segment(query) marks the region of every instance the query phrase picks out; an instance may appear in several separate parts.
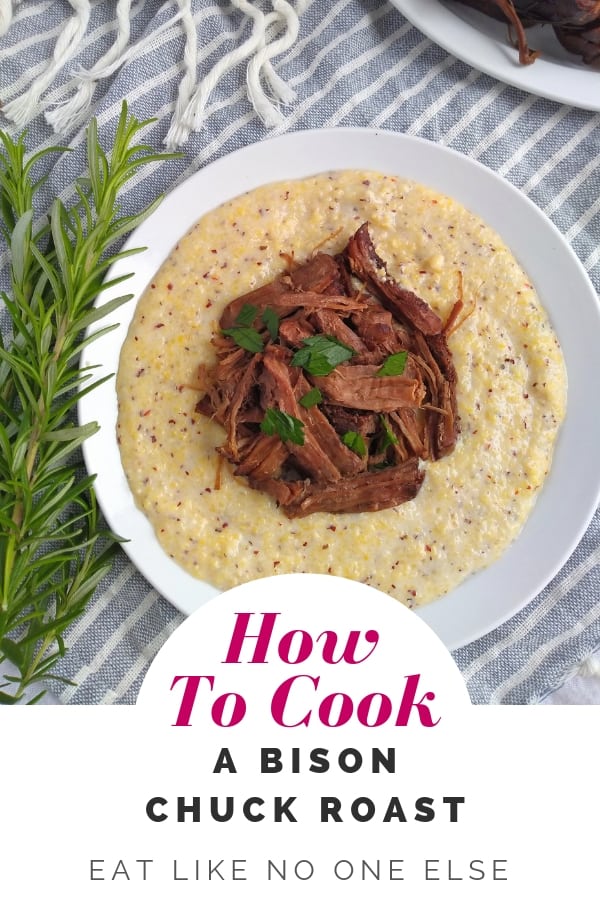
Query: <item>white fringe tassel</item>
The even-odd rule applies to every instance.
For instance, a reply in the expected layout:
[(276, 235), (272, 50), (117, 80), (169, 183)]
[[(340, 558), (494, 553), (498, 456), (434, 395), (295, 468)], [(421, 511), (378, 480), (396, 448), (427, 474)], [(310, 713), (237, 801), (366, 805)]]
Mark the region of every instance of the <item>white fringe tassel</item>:
[[(296, 40), (299, 29), (299, 15), (306, 6), (305, 0), (297, 3), (297, 12), (287, 0), (273, 0), (273, 8), (285, 24), (286, 30), (282, 36), (270, 44), (263, 43), (249, 64), (247, 72), (248, 95), (257, 113), (266, 126), (273, 127), (283, 122), (283, 117), (275, 102), (279, 101), (287, 105), (296, 99), (296, 94), (280, 77), (275, 71), (271, 62), (273, 58), (289, 49)], [(261, 84), (261, 72), (270, 86), (275, 104), (268, 98)]]
[(103, 57), (88, 71), (80, 70), (67, 86), (75, 87), (74, 93), (65, 101), (46, 113), (46, 119), (53, 127), (56, 132), (69, 132), (82, 124), (86, 119), (98, 81), (106, 77), (110, 66), (114, 63), (120, 61), (130, 37), (130, 22), (131, 0), (118, 0), (116, 11), (118, 25), (117, 32), (113, 45)]
[(68, 0), (74, 11), (74, 15), (69, 19), (59, 37), (55, 46), (53, 57), (46, 69), (29, 87), (26, 93), (3, 105), (2, 111), (5, 117), (15, 123), (18, 127), (22, 127), (34, 118), (42, 109), (41, 98), (43, 94), (52, 83), (58, 72), (77, 50), (80, 42), (87, 28), (90, 15), (90, 0)]
[(24, 0), (0, 0), (0, 37), (7, 32), (13, 19), (14, 8), (20, 4)]
[(577, 673), (580, 677), (596, 677), (600, 678), (600, 656), (591, 656), (582, 663)]
[(181, 125), (186, 131), (188, 136), (191, 130), (199, 130), (201, 126), (205, 107), (211, 93), (221, 78), (236, 65), (246, 59), (259, 48), (264, 41), (264, 33), (269, 24), (279, 18), (273, 13), (266, 16), (259, 9), (253, 6), (246, 0), (232, 0), (232, 5), (244, 12), (253, 19), (254, 23), (251, 34), (246, 41), (219, 60), (201, 82), (193, 94), (182, 114)]
[(184, 53), (184, 76), (179, 86), (178, 95), (172, 122), (164, 141), (168, 149), (174, 149), (182, 145), (189, 138), (190, 129), (184, 119), (185, 112), (190, 102), (196, 83), (197, 53), (197, 34), (191, 6), (191, 0), (178, 0), (186, 39)]
[[(158, 35), (181, 20), (185, 38), (182, 79), (179, 86), (172, 122), (164, 143), (172, 150), (184, 144), (191, 132), (201, 128), (208, 99), (220, 79), (238, 63), (248, 60), (246, 79), (249, 99), (261, 120), (269, 127), (279, 125), (283, 119), (279, 105), (294, 102), (296, 94), (275, 71), (272, 60), (289, 49), (297, 39), (299, 28), (299, 17), (306, 8), (309, 0), (269, 0), (273, 9), (265, 14), (252, 0), (230, 0), (232, 6), (247, 15), (253, 22), (251, 34), (243, 43), (221, 58), (197, 85), (198, 41), (191, 0), (175, 0), (179, 11), (164, 24), (133, 46), (129, 47), (131, 0), (118, 0), (116, 13), (118, 26), (114, 42), (108, 52), (90, 69), (77, 71), (66, 87), (74, 90), (67, 99), (46, 113), (46, 119), (58, 133), (71, 131), (85, 121), (98, 81), (108, 77), (135, 55), (141, 54)], [(2, 110), (3, 115), (21, 128), (48, 105), (42, 101), (43, 94), (49, 88), (58, 72), (76, 52), (86, 30), (90, 15), (90, 0), (69, 0), (74, 12), (57, 41), (51, 61), (44, 72), (35, 79), (24, 94), (6, 103)], [(0, 0), (0, 34), (7, 30), (11, 22), (14, 8), (21, 0)]]

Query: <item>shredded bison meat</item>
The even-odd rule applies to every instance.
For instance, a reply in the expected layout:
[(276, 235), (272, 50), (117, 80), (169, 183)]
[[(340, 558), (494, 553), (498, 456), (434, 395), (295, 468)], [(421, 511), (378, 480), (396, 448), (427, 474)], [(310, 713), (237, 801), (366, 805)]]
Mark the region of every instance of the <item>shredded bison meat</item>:
[(525, 30), (531, 26), (548, 24), (552, 27), (559, 41), (569, 52), (581, 56), (584, 63), (597, 67), (600, 60), (600, 0), (455, 0), (489, 16), (508, 23), (511, 33), (511, 43), (515, 41), (519, 52), (519, 62), (525, 65), (533, 63), (540, 54), (528, 46)]
[(271, 496), (289, 518), (303, 517), (316, 512), (354, 513), (395, 507), (416, 497), (426, 474), (422, 462), (433, 462), (453, 451), (460, 427), (456, 400), (457, 378), (442, 319), (423, 299), (397, 282), (377, 253), (366, 222), (350, 238), (343, 252), (334, 256), (319, 252), (302, 264), (290, 257), (293, 267), (269, 283), (234, 299), (224, 310), (219, 321), (221, 331), (212, 338), (217, 360), (210, 370), (201, 365), (199, 381), (205, 391), (195, 410), (221, 424), (227, 436), (217, 451), (231, 464), (234, 475), (245, 479), (248, 485)]

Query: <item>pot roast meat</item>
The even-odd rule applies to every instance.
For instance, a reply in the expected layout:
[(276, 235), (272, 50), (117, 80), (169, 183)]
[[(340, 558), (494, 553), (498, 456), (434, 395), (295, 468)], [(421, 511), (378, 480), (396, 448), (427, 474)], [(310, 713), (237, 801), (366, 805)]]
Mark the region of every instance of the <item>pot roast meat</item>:
[(525, 31), (530, 26), (547, 24), (552, 26), (559, 41), (570, 52), (579, 55), (586, 64), (597, 65), (600, 60), (600, 0), (454, 0), (501, 21), (507, 22), (512, 30), (516, 39), (519, 52), (519, 61), (523, 64), (530, 64), (539, 56), (538, 52), (529, 48)]
[(364, 353), (367, 348), (365, 344), (357, 333), (348, 325), (343, 320), (340, 314), (328, 309), (317, 309), (311, 316), (311, 321), (315, 326), (315, 332), (330, 335), (358, 354)]
[[(217, 360), (210, 370), (203, 366), (197, 378), (205, 393), (195, 410), (217, 421), (227, 434), (218, 451), (232, 466), (234, 475), (245, 479), (249, 486), (270, 495), (289, 518), (303, 517), (315, 512), (344, 513), (372, 512), (398, 505), (415, 498), (426, 474), (422, 463), (432, 463), (453, 451), (460, 426), (456, 401), (457, 376), (441, 318), (423, 299), (396, 283), (376, 251), (366, 222), (350, 238), (344, 251), (336, 257), (320, 252), (298, 266), (290, 256), (290, 271), (232, 301), (221, 314), (221, 332), (212, 338)], [(345, 359), (335, 361), (329, 374), (317, 374), (309, 364), (295, 360), (296, 351), (311, 347), (315, 339), (330, 347), (343, 344)], [(243, 310), (243, 325), (260, 337), (251, 351), (236, 342), (236, 325)], [(295, 430), (274, 432), (263, 427), (271, 414), (293, 424)], [(268, 309), (277, 316), (277, 334), (271, 333), (262, 317)], [(388, 359), (403, 370), (386, 370)]]
[(261, 433), (255, 437), (252, 443), (248, 448), (243, 460), (234, 470), (234, 474), (251, 478), (258, 482), (268, 479), (281, 478), (282, 470), (288, 455), (287, 449), (281, 440), (276, 435), (270, 436)]
[(295, 348), (300, 347), (305, 339), (315, 335), (315, 330), (308, 320), (304, 312), (303, 310), (299, 313), (281, 320), (279, 327), (279, 337), (289, 346)]
[(354, 317), (353, 322), (356, 332), (370, 351), (378, 352), (382, 355), (388, 355), (402, 351), (412, 349), (412, 341), (410, 331), (395, 320), (390, 312), (378, 304), (372, 303), (358, 316)]
[(570, 52), (580, 55), (584, 63), (596, 67), (600, 65), (600, 18), (583, 27), (577, 28), (555, 25), (554, 30), (559, 42)]
[(387, 272), (386, 264), (377, 254), (369, 233), (368, 224), (364, 223), (350, 240), (346, 250), (346, 255), (351, 271), (363, 281), (380, 301), (400, 322), (404, 322), (426, 334), (432, 334), (440, 332), (443, 326), (441, 319), (430, 306), (413, 292), (402, 288)]
[(263, 365), (264, 378), (267, 385), (265, 409), (277, 407), (281, 411), (303, 422), (304, 426), (304, 445), (288, 443), (288, 452), (298, 468), (316, 483), (336, 481), (342, 477), (342, 473), (323, 445), (315, 428), (307, 428), (303, 415), (303, 409), (299, 404), (292, 385), (290, 367), (283, 354), (279, 352), (281, 348), (271, 345), (264, 354)]
[[(329, 403), (334, 403), (351, 409), (387, 412), (404, 407), (419, 407), (423, 401), (425, 393), (423, 382), (413, 363), (412, 368), (414, 376), (404, 375), (381, 377), (377, 374), (381, 366), (376, 365), (342, 364), (327, 376), (314, 376), (313, 381)], [(407, 369), (412, 365), (409, 358)]]
[(418, 460), (414, 457), (399, 465), (371, 472), (364, 472), (336, 484), (329, 484), (321, 488), (309, 483), (285, 508), (286, 514), (291, 518), (300, 518), (316, 512), (351, 513), (372, 512), (396, 506), (413, 499), (417, 494), (425, 476), (424, 471), (419, 469)]
[(297, 309), (298, 305), (294, 307), (292, 294), (296, 291), (312, 292), (316, 295), (328, 294), (347, 295), (346, 280), (341, 270), (341, 264), (333, 257), (321, 252), (292, 271), (235, 299), (226, 306), (220, 320), (221, 329), (233, 327), (238, 316), (245, 305), (255, 306), (259, 314), (268, 307), (276, 311), (282, 308)]

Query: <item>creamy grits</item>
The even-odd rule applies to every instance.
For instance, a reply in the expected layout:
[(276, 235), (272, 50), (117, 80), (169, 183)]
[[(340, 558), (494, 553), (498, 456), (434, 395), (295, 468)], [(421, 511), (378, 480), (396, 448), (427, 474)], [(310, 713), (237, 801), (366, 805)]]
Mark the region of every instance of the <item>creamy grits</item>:
[[(118, 436), (123, 464), (136, 503), (149, 519), (165, 552), (193, 575), (221, 590), (260, 576), (293, 572), (329, 573), (365, 582), (414, 607), (442, 596), (470, 574), (496, 560), (520, 533), (547, 474), (566, 401), (566, 374), (560, 346), (537, 295), (511, 252), (488, 226), (455, 201), (404, 179), (365, 171), (340, 171), (254, 189), (205, 215), (176, 246), (139, 301), (121, 355), (117, 384), (119, 405)], [(233, 475), (214, 449), (224, 441), (221, 427), (193, 411), (200, 396), (197, 386), (197, 366), (215, 360), (210, 340), (227, 302), (284, 272), (290, 255), (302, 262), (317, 248), (333, 254), (341, 250), (357, 227), (368, 220), (374, 244), (395, 279), (424, 298), (445, 320), (462, 289), (467, 317), (448, 340), (458, 374), (458, 409), (462, 429), (454, 452), (437, 462), (426, 463), (426, 478), (416, 499), (395, 508), (360, 514), (318, 513), (289, 521), (272, 499)]]

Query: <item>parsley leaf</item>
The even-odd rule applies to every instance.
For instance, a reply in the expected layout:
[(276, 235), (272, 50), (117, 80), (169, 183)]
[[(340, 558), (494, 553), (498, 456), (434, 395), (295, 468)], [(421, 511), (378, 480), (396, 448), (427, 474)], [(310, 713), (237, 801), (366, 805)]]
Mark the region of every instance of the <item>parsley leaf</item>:
[(299, 403), (305, 408), (309, 408), (321, 402), (323, 398), (321, 392), (318, 388), (314, 387), (305, 394), (299, 399)]
[(279, 318), (273, 309), (267, 307), (263, 312), (261, 318), (269, 333), (271, 340), (275, 341), (278, 335), (279, 325)]
[(379, 452), (382, 452), (392, 445), (398, 444), (398, 439), (392, 430), (385, 416), (380, 415), (380, 421), (382, 426), (383, 432), (379, 448)]
[(357, 454), (362, 457), (366, 455), (366, 446), (363, 438), (359, 433), (352, 431), (347, 431), (342, 437), (342, 442)]
[(235, 321), (235, 326), (252, 326), (253, 323), (258, 311), (257, 307), (246, 303), (241, 309)]
[[(232, 338), (237, 345), (250, 352), (255, 353), (262, 352), (264, 345), (260, 332), (252, 326), (258, 313), (258, 308), (250, 304), (244, 304), (236, 318), (234, 326), (222, 330), (223, 334)], [(271, 339), (275, 340), (278, 334), (279, 324), (279, 318), (273, 310), (266, 308), (261, 315), (262, 321), (267, 328)]]
[(253, 353), (263, 352), (264, 346), (260, 333), (253, 328), (244, 326), (234, 326), (227, 329), (223, 329), (222, 333), (227, 336), (230, 336), (238, 346)]
[(400, 351), (387, 357), (383, 364), (376, 374), (378, 377), (387, 376), (402, 375), (404, 372), (408, 355), (408, 351)]
[(260, 425), (261, 431), (270, 436), (275, 435), (279, 436), (282, 441), (288, 441), (300, 445), (304, 445), (304, 425), (299, 419), (287, 413), (273, 408), (268, 408)]
[(303, 347), (297, 351), (292, 358), (291, 365), (304, 368), (309, 374), (317, 376), (327, 375), (335, 369), (337, 365), (350, 359), (354, 351), (333, 337), (326, 335), (317, 335), (303, 340)]

